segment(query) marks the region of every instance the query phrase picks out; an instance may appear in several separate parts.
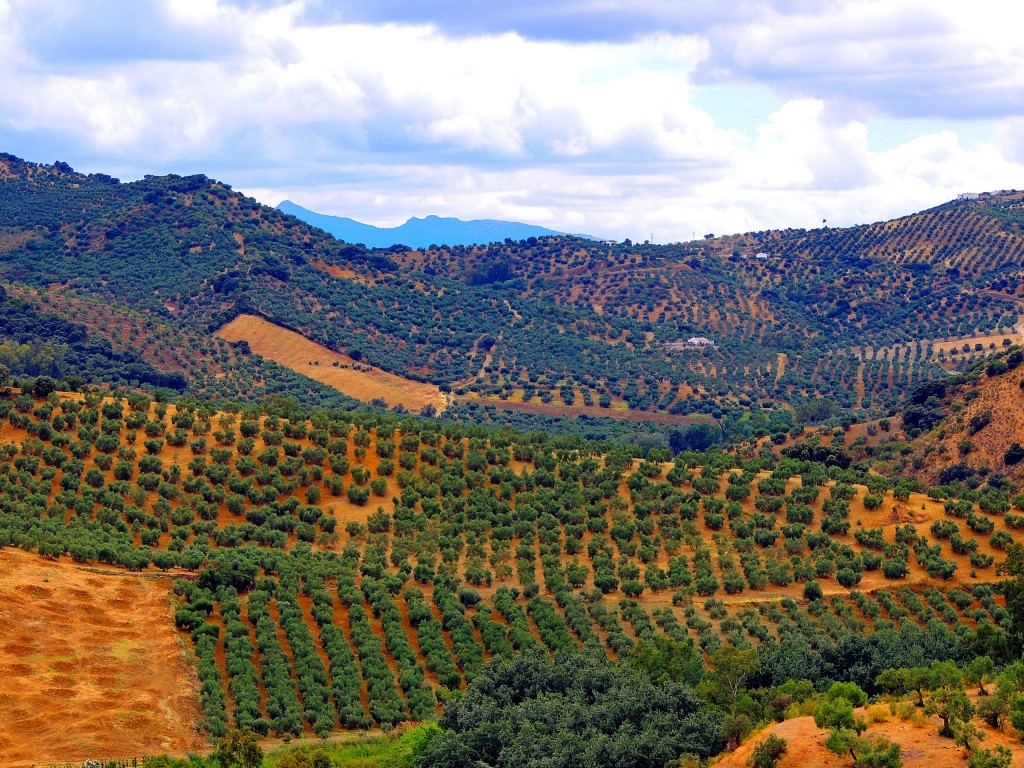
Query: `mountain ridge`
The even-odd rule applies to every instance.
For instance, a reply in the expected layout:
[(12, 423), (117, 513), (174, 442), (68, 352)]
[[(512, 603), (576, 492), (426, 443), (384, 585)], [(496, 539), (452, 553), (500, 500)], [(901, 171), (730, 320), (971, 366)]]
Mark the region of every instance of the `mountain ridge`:
[(536, 225), (492, 219), (461, 220), (457, 218), (432, 215), (411, 218), (398, 227), (379, 227), (348, 218), (316, 212), (285, 199), (276, 208), (324, 231), (339, 239), (351, 243), (359, 243), (372, 248), (387, 248), (402, 245), (416, 249), (438, 244), (455, 246), (484, 244), (503, 241), (507, 238), (518, 240), (534, 237), (550, 237), (568, 234)]

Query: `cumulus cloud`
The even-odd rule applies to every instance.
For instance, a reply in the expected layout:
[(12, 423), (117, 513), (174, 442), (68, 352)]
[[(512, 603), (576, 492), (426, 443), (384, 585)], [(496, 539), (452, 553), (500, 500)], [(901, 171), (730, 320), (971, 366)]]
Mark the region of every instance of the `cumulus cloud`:
[(1024, 105), (1024, 42), (1008, 22), (1006, 5), (1002, 3), (963, 4), (946, 0), (932, 1), (853, 0), (840, 3), (816, 3), (787, 11), (762, 5), (762, 12), (733, 23), (716, 24), (708, 29), (711, 55), (701, 64), (696, 77), (703, 82), (742, 81), (765, 83), (792, 97), (803, 96), (826, 98), (864, 115), (885, 115), (903, 117), (984, 118), (1020, 114)]
[[(305, 17), (318, 23), (409, 23), (430, 25), (457, 37), (476, 36), (514, 32), (532, 39), (580, 42), (611, 41), (621, 42), (661, 32), (686, 33), (701, 31), (711, 24), (734, 18), (746, 18), (760, 13), (767, 4), (762, 0), (735, 0), (727, 4), (716, 0), (688, 0), (684, 6), (674, 0), (523, 0), (513, 3), (496, 0), (392, 0), (384, 3), (361, 0), (322, 0), (305, 6)], [(776, 0), (769, 5), (785, 11), (802, 5), (802, 0)]]
[(862, 188), (876, 181), (875, 159), (869, 152), (867, 127), (863, 123), (852, 121), (843, 124), (829, 122), (824, 115), (824, 102), (816, 99), (798, 99), (786, 103), (758, 129), (756, 140), (751, 148), (740, 152), (739, 177), (743, 185), (767, 189), (816, 189), (839, 190)]
[[(429, 27), (345, 25), (314, 27), (297, 22), (294, 5), (270, 10), (210, 12), (202, 22), (234, 29), (232, 55), (195, 59), (189, 49), (176, 58), (147, 58), (112, 64), (83, 50), (73, 66), (57, 67), (42, 54), (35, 68), (26, 67), (7, 72), (12, 87), (0, 96), (10, 123), (24, 129), (74, 126), (81, 141), (106, 149), (117, 146), (151, 156), (189, 154), (213, 156), (224, 148), (264, 143), (269, 154), (284, 130), (316, 134), (307, 146), (332, 154), (415, 151), (427, 147), (488, 162), (512, 159), (628, 152), (633, 158), (699, 156), (719, 142), (710, 119), (688, 104), (686, 76), (703, 51), (698, 41), (664, 35), (618, 46), (599, 43), (577, 46), (529, 41), (515, 34), (454, 40)], [(22, 36), (22, 51), (35, 55), (33, 33)], [(197, 18), (180, 12), (172, 15), (183, 30)]]
[[(681, 240), (702, 233), (872, 220), (935, 204), (960, 191), (1010, 186), (1023, 169), (1021, 46), (1005, 24), (991, 27), (988, 7), (966, 13), (955, 5), (881, 2), (815, 3), (797, 0), (686, 3), (685, 14), (670, 0), (492, 3), (401, 0), (389, 3), (250, 0), (174, 0), (126, 5), (115, 0), (0, 0), (0, 138), (6, 151), (130, 177), (163, 172), (201, 172), (220, 177), (272, 205), (287, 197), (308, 207), (381, 224), (396, 224), (413, 215), (510, 218), (603, 236)], [(922, 115), (994, 120), (991, 141), (965, 146), (952, 123), (880, 152), (872, 144), (874, 118)], [(698, 92), (707, 83), (724, 84), (739, 103), (746, 87), (769, 88), (779, 101), (771, 114), (752, 114), (743, 129), (723, 127)]]

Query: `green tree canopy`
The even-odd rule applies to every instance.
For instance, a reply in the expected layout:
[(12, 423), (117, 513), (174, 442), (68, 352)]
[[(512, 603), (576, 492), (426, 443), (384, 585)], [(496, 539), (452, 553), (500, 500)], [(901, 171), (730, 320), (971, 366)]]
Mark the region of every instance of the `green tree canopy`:
[(263, 752), (258, 743), (256, 733), (231, 729), (220, 740), (214, 753), (214, 757), (221, 768), (258, 768), (263, 762)]
[(613, 665), (603, 655), (563, 652), (553, 658), (541, 650), (532, 650), (510, 659), (497, 657), (470, 685), (463, 696), (447, 705), (440, 721), (443, 731), (427, 745), (420, 762), (424, 768), (460, 768), (467, 765), (486, 766), (509, 765), (554, 768), (583, 765), (595, 767), (670, 766), (685, 752), (705, 757), (718, 753), (724, 746), (721, 714), (703, 704), (690, 687), (669, 681), (657, 686), (648, 676), (628, 666)]

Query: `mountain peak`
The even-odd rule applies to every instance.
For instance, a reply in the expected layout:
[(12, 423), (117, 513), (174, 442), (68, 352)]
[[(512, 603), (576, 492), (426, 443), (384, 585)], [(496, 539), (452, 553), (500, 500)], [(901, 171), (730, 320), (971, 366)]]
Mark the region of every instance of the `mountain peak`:
[(401, 227), (383, 228), (362, 223), (350, 218), (316, 213), (285, 199), (277, 208), (283, 212), (292, 215), (309, 224), (320, 228), (337, 238), (352, 243), (361, 243), (369, 247), (385, 248), (398, 244), (404, 244), (413, 248), (423, 248), (431, 245), (442, 244), (453, 246), (464, 245), (476, 245), (503, 241), (507, 238), (518, 240), (533, 237), (545, 237), (560, 236), (565, 233), (530, 224), (488, 219), (464, 220), (430, 214), (423, 217), (410, 217)]

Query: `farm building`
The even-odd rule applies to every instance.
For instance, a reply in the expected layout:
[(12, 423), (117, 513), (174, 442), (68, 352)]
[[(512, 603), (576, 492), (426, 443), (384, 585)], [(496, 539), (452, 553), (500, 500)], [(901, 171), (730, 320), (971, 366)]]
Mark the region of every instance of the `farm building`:
[(714, 342), (705, 337), (693, 337), (685, 341), (668, 342), (664, 345), (667, 350), (675, 352), (691, 349), (705, 348), (714, 346)]

